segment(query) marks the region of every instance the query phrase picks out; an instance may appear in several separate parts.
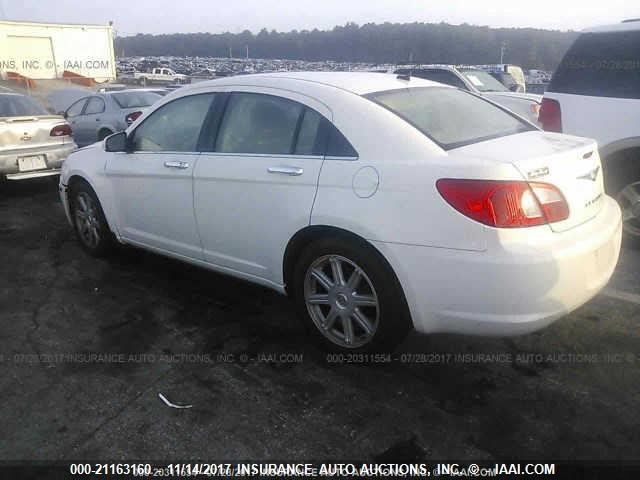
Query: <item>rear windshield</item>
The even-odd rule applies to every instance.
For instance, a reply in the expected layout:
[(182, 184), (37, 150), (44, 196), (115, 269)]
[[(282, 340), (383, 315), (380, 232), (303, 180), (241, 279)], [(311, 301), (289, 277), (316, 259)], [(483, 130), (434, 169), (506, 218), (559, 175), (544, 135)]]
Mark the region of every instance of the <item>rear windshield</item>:
[(479, 70), (461, 70), (461, 74), (480, 92), (499, 92), (508, 91), (508, 89), (488, 72)]
[(146, 91), (135, 92), (124, 92), (112, 93), (111, 95), (122, 109), (129, 108), (146, 107), (151, 105), (161, 98), (161, 96), (155, 93)]
[(640, 99), (640, 31), (621, 32), (585, 33), (580, 36), (568, 51), (554, 74), (548, 90), (552, 92), (604, 97)]
[(374, 93), (367, 97), (391, 111), (418, 129), (446, 150), (494, 138), (515, 134), (535, 129), (530, 125), (478, 96), (453, 88), (417, 87)]
[(31, 116), (48, 115), (48, 112), (41, 106), (29, 97), (21, 95), (0, 95), (0, 117), (8, 117)]

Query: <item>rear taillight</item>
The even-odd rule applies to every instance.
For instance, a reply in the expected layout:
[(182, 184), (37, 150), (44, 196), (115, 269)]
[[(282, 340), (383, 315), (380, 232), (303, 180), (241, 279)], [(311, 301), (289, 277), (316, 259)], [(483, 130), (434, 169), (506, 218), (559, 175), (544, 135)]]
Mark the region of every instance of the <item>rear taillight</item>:
[(67, 136), (71, 136), (72, 134), (72, 130), (69, 124), (61, 124), (53, 127), (50, 132), (50, 136), (54, 137)]
[(137, 118), (141, 116), (143, 112), (141, 111), (135, 111), (137, 112), (128, 113), (130, 114), (126, 115), (125, 120), (127, 125), (131, 125)]
[(461, 213), (474, 220), (493, 227), (508, 228), (528, 227), (561, 221), (567, 219), (569, 215), (569, 207), (562, 193), (553, 184), (518, 181), (474, 180), (462, 179), (441, 179), (436, 182), (437, 190), (449, 204)]
[(562, 132), (562, 128), (561, 107), (559, 102), (553, 99), (543, 98), (540, 109), (538, 118), (544, 130), (552, 132)]

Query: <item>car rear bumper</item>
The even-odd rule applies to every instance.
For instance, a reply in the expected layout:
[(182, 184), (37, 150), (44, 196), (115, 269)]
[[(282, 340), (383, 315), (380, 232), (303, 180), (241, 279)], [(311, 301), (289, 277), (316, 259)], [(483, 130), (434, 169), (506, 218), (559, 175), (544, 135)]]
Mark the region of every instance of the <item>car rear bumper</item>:
[(603, 207), (596, 217), (582, 225), (563, 233), (539, 230), (534, 235), (545, 235), (545, 242), (501, 243), (482, 252), (478, 252), (373, 242), (391, 263), (403, 287), (416, 330), (425, 333), (441, 332), (496, 336), (525, 334), (542, 328), (582, 305), (598, 293), (610, 279), (618, 259), (621, 241), (621, 215), (619, 205), (609, 197), (605, 197)]
[[(8, 154), (0, 152), (0, 174), (7, 175), (7, 178), (30, 178), (34, 176), (33, 174), (51, 171), (55, 174), (59, 173), (59, 169), (64, 161), (78, 146), (72, 142), (53, 146), (24, 149), (18, 152), (14, 151)], [(18, 159), (22, 157), (33, 156), (38, 156), (40, 155), (44, 156), (46, 168), (45, 169), (25, 171), (21, 172), (18, 165)]]

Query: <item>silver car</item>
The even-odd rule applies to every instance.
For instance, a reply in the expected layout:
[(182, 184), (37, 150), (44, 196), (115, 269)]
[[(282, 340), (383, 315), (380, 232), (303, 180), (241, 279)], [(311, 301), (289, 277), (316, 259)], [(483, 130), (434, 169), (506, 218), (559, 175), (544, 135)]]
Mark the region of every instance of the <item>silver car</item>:
[(0, 93), (0, 176), (12, 180), (46, 176), (58, 174), (62, 164), (69, 154), (77, 148), (72, 137), (72, 130), (69, 124), (59, 115), (52, 115), (30, 97), (14, 93)]
[(418, 65), (420, 66), (404, 67), (395, 71), (396, 74), (413, 76), (453, 86), (481, 95), (523, 117), (534, 124), (539, 126), (538, 115), (542, 99), (541, 95), (522, 93), (511, 91), (486, 71), (475, 68), (446, 65)]
[(82, 147), (102, 140), (113, 133), (124, 130), (140, 116), (146, 108), (162, 97), (154, 92), (132, 89), (116, 91), (97, 93), (81, 98), (71, 105), (63, 114), (73, 129), (75, 141)]

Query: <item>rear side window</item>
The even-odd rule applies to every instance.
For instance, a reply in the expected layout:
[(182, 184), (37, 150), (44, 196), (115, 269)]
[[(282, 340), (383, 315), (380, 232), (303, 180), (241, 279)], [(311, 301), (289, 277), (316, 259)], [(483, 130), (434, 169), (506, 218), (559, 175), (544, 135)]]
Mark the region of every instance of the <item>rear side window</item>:
[(177, 99), (166, 104), (156, 110), (133, 132), (133, 151), (170, 152), (198, 152), (198, 139), (215, 94), (198, 94)]
[(324, 155), (324, 149), (319, 134), (322, 121), (324, 120), (322, 116), (313, 110), (306, 108), (304, 114), (304, 116), (300, 125), (295, 151), (294, 153), (298, 155)]
[(396, 114), (422, 132), (446, 150), (490, 139), (514, 134), (535, 129), (533, 127), (509, 113), (477, 96), (460, 90), (442, 87), (416, 87), (375, 93), (366, 96), (370, 99)]
[(583, 33), (568, 51), (554, 74), (548, 90), (552, 92), (593, 96), (640, 99), (640, 31), (624, 32)]
[(66, 113), (68, 117), (73, 117), (77, 116), (81, 114), (84, 106), (88, 99), (84, 98), (80, 100), (79, 100), (73, 104), (67, 109)]
[(331, 123), (325, 120), (325, 124), (327, 139), (326, 156), (331, 157), (343, 157), (354, 158), (358, 157), (358, 154), (350, 143), (341, 132), (336, 129)]
[(290, 154), (294, 151), (297, 128), (304, 110), (301, 104), (284, 98), (268, 95), (249, 93), (233, 93), (229, 99), (217, 138), (215, 151), (223, 153), (268, 154)]
[(105, 108), (105, 104), (103, 100), (98, 97), (91, 97), (88, 101), (85, 111), (86, 115), (92, 114), (96, 114), (104, 112)]
[(299, 131), (295, 153), (301, 155), (325, 155), (329, 157), (353, 158), (358, 157), (358, 154), (351, 144), (337, 128), (328, 120), (316, 112), (310, 109), (306, 109), (302, 123)]

